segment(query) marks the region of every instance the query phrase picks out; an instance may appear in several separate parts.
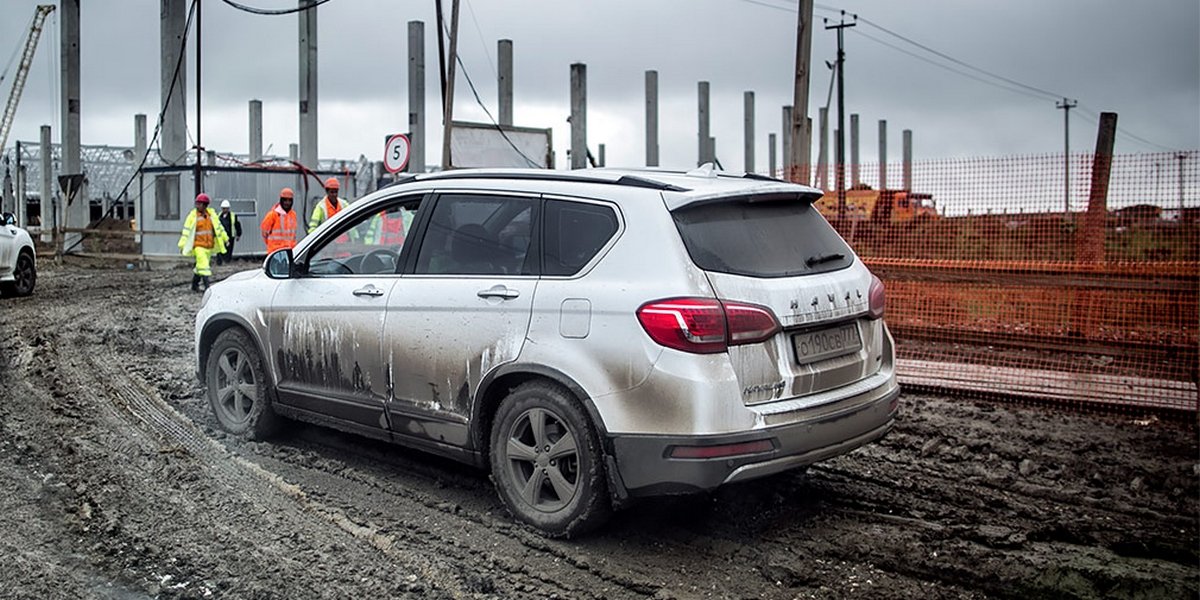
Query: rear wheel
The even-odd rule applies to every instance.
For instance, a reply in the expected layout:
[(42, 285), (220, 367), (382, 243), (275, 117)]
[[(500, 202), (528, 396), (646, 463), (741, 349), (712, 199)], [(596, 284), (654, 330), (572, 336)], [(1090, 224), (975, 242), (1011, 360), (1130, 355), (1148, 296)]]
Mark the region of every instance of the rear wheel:
[(611, 513), (599, 439), (580, 403), (566, 390), (548, 382), (530, 382), (517, 387), (501, 403), (491, 432), (490, 457), (492, 475), (502, 501), (516, 518), (532, 526), (548, 537), (570, 537), (590, 531), (604, 522)]
[(37, 275), (35, 264), (32, 254), (27, 250), (23, 250), (18, 256), (13, 275), (15, 281), (3, 283), (3, 291), (5, 295), (24, 296), (31, 295), (35, 287)]
[(208, 397), (217, 419), (222, 428), (244, 439), (261, 439), (269, 436), (277, 430), (279, 419), (271, 407), (271, 393), (257, 347), (245, 332), (239, 329), (232, 328), (224, 331), (218, 336), (210, 349), (206, 366), (206, 378)]

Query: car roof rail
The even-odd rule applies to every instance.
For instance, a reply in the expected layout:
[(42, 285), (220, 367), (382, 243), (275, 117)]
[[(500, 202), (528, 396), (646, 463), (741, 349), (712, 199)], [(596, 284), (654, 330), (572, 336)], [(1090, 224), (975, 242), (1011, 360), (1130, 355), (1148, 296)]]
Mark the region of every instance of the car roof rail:
[(592, 176), (563, 173), (548, 170), (544, 171), (529, 170), (513, 172), (465, 171), (442, 171), (424, 176), (412, 175), (391, 184), (387, 187), (417, 180), (426, 181), (481, 179), (500, 179), (589, 183), (653, 189), (663, 191), (684, 192), (691, 191), (679, 186), (636, 175), (622, 175), (615, 179)]

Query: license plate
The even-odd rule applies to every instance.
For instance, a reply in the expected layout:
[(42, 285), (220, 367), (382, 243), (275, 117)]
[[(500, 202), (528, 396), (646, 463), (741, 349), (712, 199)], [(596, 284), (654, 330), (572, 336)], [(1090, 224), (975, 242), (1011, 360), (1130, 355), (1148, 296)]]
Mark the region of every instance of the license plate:
[(792, 340), (796, 358), (798, 364), (806, 364), (855, 352), (862, 348), (862, 343), (857, 323), (851, 323), (835, 327), (792, 335)]

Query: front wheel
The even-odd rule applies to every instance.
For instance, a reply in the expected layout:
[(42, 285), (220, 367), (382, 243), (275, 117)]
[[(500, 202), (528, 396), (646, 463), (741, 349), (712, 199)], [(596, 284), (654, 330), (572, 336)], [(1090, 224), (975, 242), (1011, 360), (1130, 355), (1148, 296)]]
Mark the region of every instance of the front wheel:
[(570, 537), (590, 531), (604, 522), (611, 512), (599, 439), (579, 402), (566, 390), (548, 382), (529, 382), (515, 388), (500, 404), (490, 436), (490, 460), (492, 475), (502, 501), (516, 518), (532, 526), (548, 537)]
[(206, 381), (209, 400), (220, 426), (231, 433), (246, 439), (261, 439), (269, 436), (277, 430), (279, 419), (271, 408), (270, 392), (261, 358), (256, 346), (246, 333), (239, 329), (231, 328), (218, 335), (209, 352), (206, 367)]
[(14, 281), (3, 283), (3, 291), (6, 295), (21, 296), (28, 296), (32, 294), (36, 283), (37, 274), (33, 256), (27, 251), (22, 251), (18, 256), (13, 273)]

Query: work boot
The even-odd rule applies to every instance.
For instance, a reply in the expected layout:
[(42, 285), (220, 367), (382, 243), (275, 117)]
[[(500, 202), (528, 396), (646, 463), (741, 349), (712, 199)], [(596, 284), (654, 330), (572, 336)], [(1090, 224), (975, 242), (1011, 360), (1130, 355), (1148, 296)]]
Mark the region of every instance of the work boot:
[(200, 275), (194, 274), (191, 285), (191, 290), (194, 292), (199, 292), (199, 286), (201, 279)]
[(202, 278), (204, 290), (208, 290), (210, 286), (210, 280), (209, 276), (203, 276)]

